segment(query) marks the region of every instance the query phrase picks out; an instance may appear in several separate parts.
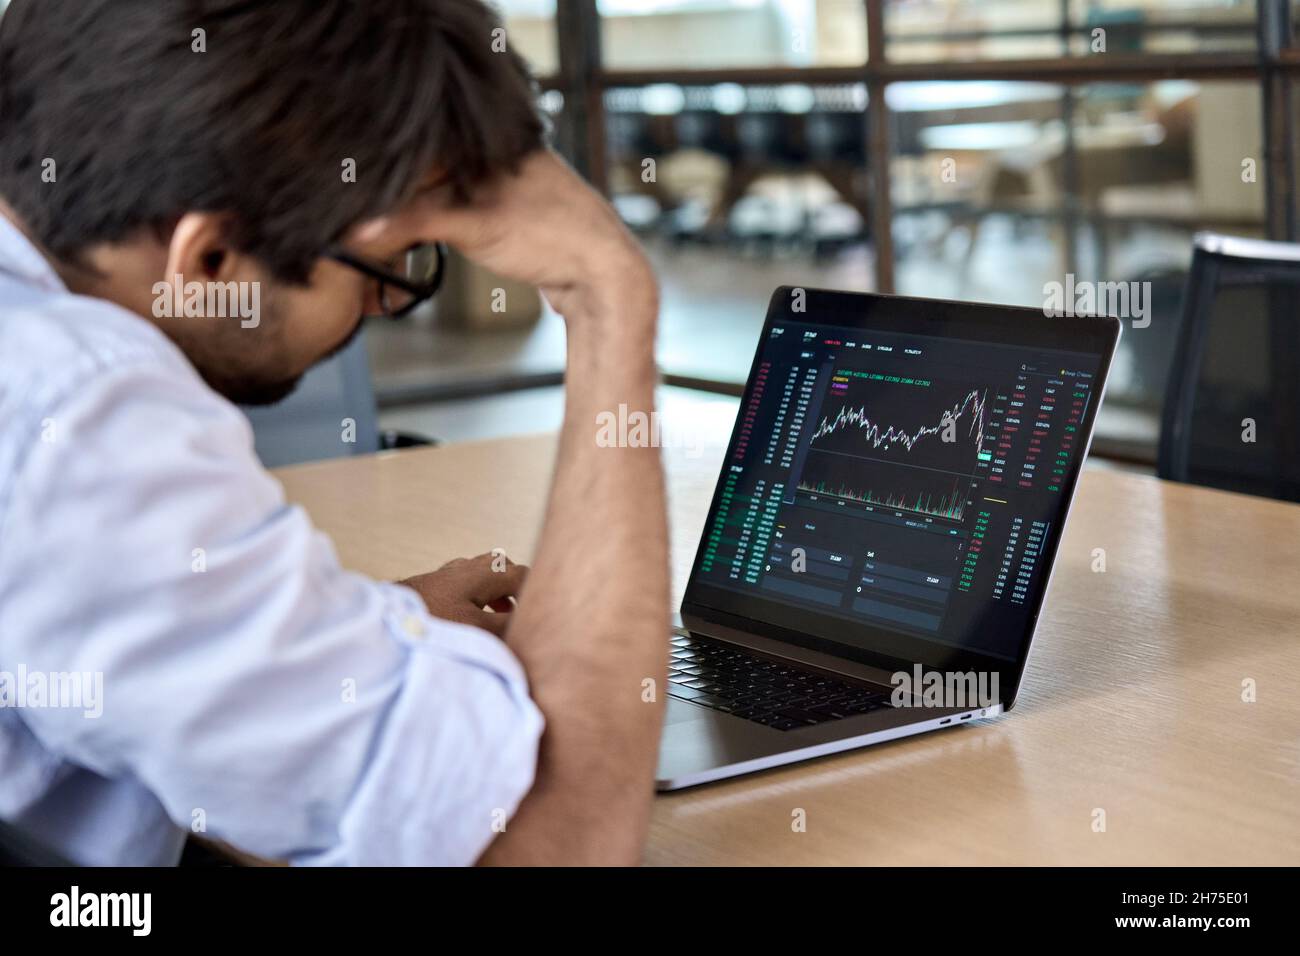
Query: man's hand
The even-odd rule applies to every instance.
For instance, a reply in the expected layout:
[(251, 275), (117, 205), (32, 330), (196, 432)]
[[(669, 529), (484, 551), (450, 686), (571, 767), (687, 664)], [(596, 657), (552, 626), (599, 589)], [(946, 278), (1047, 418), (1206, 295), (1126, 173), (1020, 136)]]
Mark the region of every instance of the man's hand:
[(654, 286), (653, 272), (640, 248), (611, 206), (554, 153), (543, 149), (524, 160), (516, 174), (502, 177), (479, 190), (469, 204), (454, 204), (445, 189), (434, 189), (390, 214), (358, 225), (348, 239), (360, 243), (381, 243), (388, 237), (446, 242), (467, 257), (499, 275), (537, 286), (556, 310), (572, 321), (578, 315), (602, 312), (603, 302), (592, 302), (593, 294), (611, 289), (625, 291)]
[(476, 626), (502, 637), (511, 619), (510, 613), (528, 572), (528, 567), (513, 562), (498, 552), (480, 555), (474, 558), (453, 560), (435, 571), (398, 582), (417, 590), (432, 615), (442, 619)]

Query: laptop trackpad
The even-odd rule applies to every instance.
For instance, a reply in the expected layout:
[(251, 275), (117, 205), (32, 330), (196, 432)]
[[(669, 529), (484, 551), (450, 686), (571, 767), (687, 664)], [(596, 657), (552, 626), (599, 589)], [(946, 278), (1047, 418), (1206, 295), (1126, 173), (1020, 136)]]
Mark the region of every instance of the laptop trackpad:
[(665, 718), (665, 727), (680, 723), (710, 719), (710, 713), (707, 709), (688, 703), (669, 695)]
[(788, 736), (759, 724), (725, 715), (670, 697), (661, 742), (657, 779), (661, 785), (672, 782), (681, 785), (711, 770), (754, 759), (790, 748)]

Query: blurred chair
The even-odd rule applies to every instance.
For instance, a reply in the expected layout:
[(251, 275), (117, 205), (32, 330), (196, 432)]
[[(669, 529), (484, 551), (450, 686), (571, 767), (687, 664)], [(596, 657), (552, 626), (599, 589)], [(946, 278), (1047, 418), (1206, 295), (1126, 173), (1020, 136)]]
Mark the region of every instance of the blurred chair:
[(1157, 472), (1162, 478), (1300, 502), (1300, 245), (1236, 238), (1201, 232), (1195, 237), (1193, 259), (1183, 302), (1181, 330), (1171, 369), (1163, 412)]
[(675, 117), (674, 129), (675, 135), (675, 148), (682, 149), (691, 148), (703, 150), (714, 154), (729, 162), (734, 162), (740, 157), (740, 145), (737, 134), (735, 116), (721, 114), (715, 109), (692, 108), (684, 110)]
[(625, 171), (628, 183), (638, 192), (655, 200), (661, 210), (670, 210), (678, 204), (675, 198), (661, 187), (657, 176), (648, 178), (643, 175), (643, 163), (648, 160), (659, 162), (676, 147), (672, 116), (652, 116), (638, 109), (612, 109), (607, 112), (607, 148), (610, 168)]
[(809, 158), (805, 134), (806, 114), (791, 114), (777, 110), (745, 112), (737, 118), (740, 158), (750, 165), (772, 169), (798, 168), (807, 164)]
[(253, 427), (256, 450), (265, 467), (272, 468), (308, 461), (371, 453), (382, 449), (431, 444), (426, 438), (400, 433), (381, 433), (378, 424), (378, 412), (370, 374), (364, 335), (359, 335), (343, 351), (310, 370), (290, 397), (272, 406), (242, 408)]
[(803, 120), (772, 110), (745, 112), (735, 118), (736, 148), (726, 184), (709, 216), (708, 226), (713, 229), (727, 229), (733, 209), (761, 176), (806, 161), (797, 125)]
[(845, 203), (853, 207), (861, 217), (865, 226), (870, 220), (869, 202), (864, 184), (858, 182), (858, 172), (868, 167), (866, 112), (817, 110), (808, 116), (805, 135), (813, 167), (831, 186)]
[[(762, 176), (804, 171), (810, 160), (806, 132), (808, 114), (816, 107), (816, 95), (812, 90), (796, 83), (780, 87), (758, 87), (750, 89), (745, 110), (735, 116), (736, 152), (728, 181), (709, 217), (709, 227), (716, 229), (729, 227), (732, 211)], [(776, 233), (764, 235), (747, 227), (740, 238), (777, 239)]]

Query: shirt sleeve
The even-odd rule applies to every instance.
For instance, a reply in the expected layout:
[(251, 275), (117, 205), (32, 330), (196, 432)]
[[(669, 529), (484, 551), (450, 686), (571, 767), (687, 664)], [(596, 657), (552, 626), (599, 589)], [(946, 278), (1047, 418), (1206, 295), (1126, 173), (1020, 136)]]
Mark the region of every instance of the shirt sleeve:
[(48, 750), (111, 779), (131, 775), (157, 796), (171, 820), (259, 855), (306, 864), (456, 865), (474, 863), (532, 785), (543, 718), (529, 698), (522, 667), (502, 642), (478, 629), (433, 619), (413, 590), (343, 571), (329, 542), (259, 465), (244, 416), (199, 381), (160, 365), (138, 365), (109, 371), (49, 411), (39, 435), (33, 435), (0, 528), (0, 633), (7, 662), (48, 673), (102, 674), (102, 714), (64, 707), (24, 708), (21, 717)]

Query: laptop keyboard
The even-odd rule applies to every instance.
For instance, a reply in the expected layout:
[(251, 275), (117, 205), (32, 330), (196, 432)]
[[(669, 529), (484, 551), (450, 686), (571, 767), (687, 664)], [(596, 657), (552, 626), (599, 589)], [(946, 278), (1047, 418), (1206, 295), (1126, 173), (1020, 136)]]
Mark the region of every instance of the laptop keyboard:
[(670, 695), (783, 731), (798, 729), (891, 707), (888, 695), (789, 663), (758, 656), (736, 646), (700, 636), (674, 636), (671, 641), (671, 656), (668, 681)]

